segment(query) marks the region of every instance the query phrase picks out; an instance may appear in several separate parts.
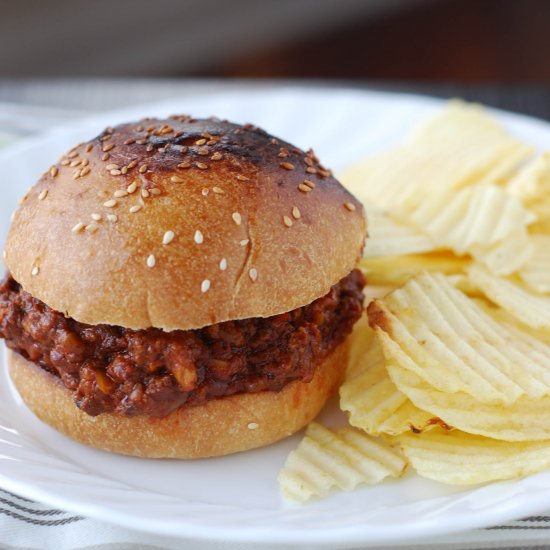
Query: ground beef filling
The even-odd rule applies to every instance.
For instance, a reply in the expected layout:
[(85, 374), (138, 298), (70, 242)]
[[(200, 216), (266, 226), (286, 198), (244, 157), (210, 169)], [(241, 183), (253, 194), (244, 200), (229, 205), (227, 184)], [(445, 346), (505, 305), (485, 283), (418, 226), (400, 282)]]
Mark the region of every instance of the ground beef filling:
[(72, 391), (77, 405), (89, 415), (111, 412), (127, 416), (148, 415), (160, 417), (183, 405), (197, 405), (211, 399), (243, 392), (278, 391), (293, 380), (311, 381), (317, 364), (350, 333), (362, 310), (364, 278), (357, 269), (331, 288), (327, 294), (308, 305), (286, 313), (266, 318), (254, 318), (220, 323), (197, 330), (165, 332), (159, 329), (132, 330), (110, 325), (86, 325), (64, 316), (30, 295), (9, 275), (0, 283), (0, 336), (6, 340), (7, 346), (51, 373), (60, 377), (65, 386)]

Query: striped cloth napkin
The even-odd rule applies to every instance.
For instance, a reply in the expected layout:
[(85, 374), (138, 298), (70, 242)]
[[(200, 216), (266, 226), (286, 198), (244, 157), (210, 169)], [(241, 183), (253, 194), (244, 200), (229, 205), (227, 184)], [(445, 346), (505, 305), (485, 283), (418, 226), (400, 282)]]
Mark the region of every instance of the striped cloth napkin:
[[(171, 538), (129, 530), (52, 508), (0, 489), (0, 549), (12, 550), (181, 550), (251, 550), (255, 549), (272, 550), (291, 547), (271, 544), (264, 545), (190, 540)], [(473, 549), (550, 548), (550, 514), (526, 518), (496, 527), (408, 543), (404, 547), (410, 550), (426, 550), (437, 549), (452, 550)]]

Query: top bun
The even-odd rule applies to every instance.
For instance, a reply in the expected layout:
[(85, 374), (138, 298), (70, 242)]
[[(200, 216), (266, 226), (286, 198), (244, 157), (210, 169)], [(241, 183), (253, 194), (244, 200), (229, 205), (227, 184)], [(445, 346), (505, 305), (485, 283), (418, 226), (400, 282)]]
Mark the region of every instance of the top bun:
[(197, 120), (184, 115), (161, 120), (151, 119), (107, 129), (95, 139), (73, 148), (47, 171), (23, 199), (9, 231), (4, 257), (8, 268), (24, 289), (51, 307), (82, 323), (119, 325), (130, 328), (194, 329), (228, 320), (270, 316), (298, 308), (327, 293), (329, 288), (353, 269), (361, 253), (366, 229), (363, 208), (321, 165), (311, 150), (307, 153), (250, 125), (241, 126), (217, 119)]

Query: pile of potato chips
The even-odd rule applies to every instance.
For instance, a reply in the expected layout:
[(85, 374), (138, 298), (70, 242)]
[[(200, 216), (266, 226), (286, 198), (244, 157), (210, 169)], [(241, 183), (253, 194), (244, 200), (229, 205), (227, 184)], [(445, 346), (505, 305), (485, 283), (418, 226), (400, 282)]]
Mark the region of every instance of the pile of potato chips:
[(291, 453), (279, 478), (283, 495), (296, 503), (327, 494), (334, 488), (349, 490), (360, 483), (376, 483), (388, 476), (399, 477), (409, 464), (419, 475), (445, 483), (464, 485), (518, 477), (550, 468), (550, 152), (537, 157), (531, 147), (517, 140), (479, 106), (453, 102), (415, 130), (402, 145), (357, 164), (343, 174), (340, 179), (365, 205), (369, 222), (369, 238), (361, 264), (370, 284), (385, 287), (385, 295), (369, 303), (367, 314), (355, 327), (347, 378), (340, 390), (340, 406), (348, 415), (350, 427), (334, 431), (312, 423), (297, 450)]

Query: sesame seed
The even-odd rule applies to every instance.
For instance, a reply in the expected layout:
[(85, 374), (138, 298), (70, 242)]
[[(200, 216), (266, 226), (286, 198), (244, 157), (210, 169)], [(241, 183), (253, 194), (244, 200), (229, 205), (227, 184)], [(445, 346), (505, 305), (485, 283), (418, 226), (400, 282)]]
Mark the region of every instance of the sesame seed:
[(186, 162), (179, 163), (177, 166), (179, 168), (186, 169), (191, 167), (191, 163), (186, 161)]
[(121, 170), (115, 169), (111, 170), (110, 169), (110, 174), (114, 176), (117, 176), (122, 174)]
[(73, 174), (72, 179), (75, 180), (79, 178), (81, 174), (80, 175), (80, 170), (77, 170), (73, 172)]
[(130, 145), (135, 143), (135, 139), (131, 138), (128, 139), (122, 143), (125, 145)]
[(214, 161), (222, 159), (222, 154), (219, 152), (214, 152), (210, 158)]
[(36, 266), (32, 269), (31, 274), (33, 276), (39, 275), (38, 274), (40, 270), (41, 269), (37, 266)]
[(102, 218), (102, 216), (101, 215), (96, 213), (92, 213), (91, 216), (92, 219), (96, 221), (100, 221)]
[(164, 153), (166, 152), (166, 147), (159, 147), (158, 150), (159, 152)]
[(138, 171), (138, 172), (142, 174), (146, 172), (148, 168), (149, 167), (145, 164), (143, 165), (141, 165)]
[(122, 172), (120, 173), (124, 175), (127, 174), (128, 170), (127, 166), (123, 166), (120, 171)]
[(130, 213), (136, 213), (142, 209), (142, 206), (140, 205), (134, 205), (129, 209)]
[(184, 183), (185, 181), (186, 180), (182, 178), (179, 176), (175, 175), (171, 177), (171, 181), (174, 183)]
[(212, 139), (208, 141), (207, 140), (206, 145), (212, 145), (216, 144), (218, 140), (216, 139)]
[(312, 159), (306, 156), (303, 160), (307, 166), (313, 166), (313, 164), (314, 164)]
[(283, 216), (283, 222), (285, 226), (290, 227), (294, 224), (293, 223), (289, 216), (285, 216), (287, 215)]
[(197, 150), (198, 155), (205, 156), (209, 154), (209, 151), (207, 147), (202, 147)]
[(208, 165), (205, 164), (200, 162), (197, 162), (196, 165), (196, 167), (202, 170), (204, 170), (208, 168)]
[(344, 205), (345, 208), (350, 211), (355, 211), (356, 209), (355, 205), (353, 203), (349, 202), (345, 202)]
[(135, 182), (134, 182), (127, 187), (127, 192), (130, 194), (134, 193), (136, 191), (137, 187), (137, 183)]
[(207, 140), (205, 139), (200, 139), (195, 142), (195, 145), (200, 146), (205, 144)]
[(106, 216), (109, 221), (113, 222), (113, 223), (118, 221), (118, 217), (114, 214), (107, 214), (107, 216)]
[(310, 149), (306, 152), (306, 156), (312, 159), (313, 161), (318, 162), (319, 162), (319, 160), (315, 154), (313, 150), (314, 149)]
[(243, 175), (240, 174), (236, 176), (237, 180), (242, 181), (248, 181), (249, 179), (249, 178)]
[(99, 228), (99, 226), (95, 223), (90, 223), (92, 224), (88, 224), (85, 228), (85, 231), (92, 233), (92, 234), (96, 232)]
[(328, 170), (320, 169), (319, 168), (318, 175), (322, 178), (330, 176), (330, 172)]
[(72, 161), (71, 161), (69, 165), (71, 167), (76, 167), (80, 165), (82, 161), (80, 159), (76, 159)]
[(114, 207), (118, 204), (117, 200), (113, 199), (110, 199), (104, 203), (104, 206), (110, 208)]
[(83, 167), (80, 173), (80, 176), (85, 176), (91, 172), (91, 168), (89, 166), (85, 166), (84, 169)]
[(87, 159), (83, 159), (81, 163), (81, 166), (88, 166), (90, 163), (89, 159), (85, 158)]
[(315, 183), (313, 181), (306, 179), (303, 182), (303, 184), (313, 189), (315, 188)]
[(77, 233), (81, 231), (84, 227), (84, 223), (80, 222), (78, 222), (71, 230), (73, 233)]
[(259, 426), (258, 424), (254, 422), (250, 422), (247, 426), (248, 429), (253, 430), (257, 429)]
[(153, 145), (149, 143), (146, 148), (146, 151), (149, 152), (153, 151)]
[(209, 189), (207, 188), (203, 188), (201, 192), (203, 196), (207, 196), (209, 193)]
[(150, 194), (148, 190), (146, 189), (142, 189), (141, 192), (141, 196), (144, 198), (149, 198), (150, 196)]
[(241, 246), (245, 246), (248, 245), (249, 241), (249, 239), (244, 239), (239, 242), (239, 243)]
[(284, 148), (281, 148), (278, 154), (278, 157), (281, 158), (285, 158), (289, 156), (289, 152), (288, 149)]
[(116, 190), (114, 193), (114, 197), (118, 198), (126, 196), (128, 194), (127, 190)]
[(110, 163), (105, 166), (105, 169), (110, 171), (111, 170), (116, 170), (120, 169), (120, 166), (116, 164)]
[(233, 213), (232, 214), (232, 218), (234, 222), (238, 225), (241, 225), (242, 219), (241, 215), (239, 212), (235, 212)]
[(55, 177), (57, 176), (59, 171), (57, 167), (56, 166), (52, 166), (50, 170), (50, 173), (51, 177)]
[(201, 286), (201, 291), (202, 293), (206, 293), (210, 288), (211, 284), (209, 280), (207, 279), (206, 279), (202, 281)]
[(166, 231), (163, 237), (163, 245), (167, 245), (172, 242), (175, 236), (174, 232), (170, 230), (168, 231)]
[(116, 146), (112, 143), (108, 143), (110, 144), (106, 144), (102, 147), (102, 151), (104, 152), (107, 152), (113, 149)]
[(130, 169), (134, 168), (138, 163), (138, 161), (139, 160), (135, 159), (128, 163), (127, 168)]
[(283, 168), (287, 170), (294, 170), (294, 168), (295, 168), (293, 164), (289, 162), (283, 162), (279, 165)]
[(107, 161), (108, 160), (110, 156), (109, 153), (104, 153), (106, 154), (103, 154), (101, 158), (102, 158), (103, 161)]
[(149, 191), (151, 194), (157, 196), (161, 194), (161, 190), (157, 188), (151, 188)]
[(72, 151), (66, 156), (70, 159), (74, 158), (79, 155), (78, 154), (77, 152), (73, 150), (74, 151)]
[(70, 162), (68, 159), (64, 159), (60, 161), (60, 164), (63, 166), (67, 166), (71, 163)]
[(88, 153), (91, 152), (93, 148), (93, 144), (89, 143), (89, 145), (88, 143), (85, 149), (85, 153), (86, 152)]
[(140, 145), (145, 145), (147, 142), (147, 140), (145, 139), (140, 139), (135, 142)]
[(298, 189), (303, 192), (306, 193), (312, 192), (310, 191), (313, 189), (304, 183), (302, 183), (298, 185)]
[(222, 258), (219, 264), (219, 266), (220, 270), (225, 271), (227, 268), (227, 262), (226, 258)]
[(294, 206), (292, 209), (292, 216), (296, 219), (302, 218), (301, 217), (301, 213), (298, 207)]
[(212, 189), (214, 193), (219, 194), (224, 194), (224, 193), (223, 189), (220, 188), (215, 186), (216, 187), (212, 187), (214, 188)]
[(156, 259), (154, 255), (152, 254), (148, 256), (146, 263), (149, 268), (153, 268), (156, 264)]
[(257, 280), (258, 274), (256, 269), (255, 268), (251, 268), (248, 273), (250, 278), (252, 282), (255, 282)]
[(317, 170), (313, 167), (308, 167), (307, 169), (306, 167), (306, 172), (310, 174), (316, 174), (317, 172)]
[(201, 231), (197, 229), (194, 234), (194, 241), (198, 244), (202, 244), (204, 240), (204, 239), (203, 235)]
[(38, 195), (38, 199), (41, 201), (44, 200), (47, 196), (48, 195), (48, 191), (49, 190), (45, 189)]

